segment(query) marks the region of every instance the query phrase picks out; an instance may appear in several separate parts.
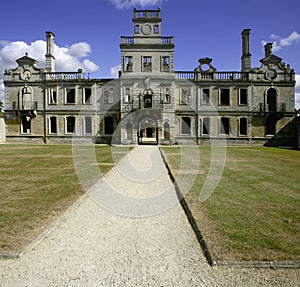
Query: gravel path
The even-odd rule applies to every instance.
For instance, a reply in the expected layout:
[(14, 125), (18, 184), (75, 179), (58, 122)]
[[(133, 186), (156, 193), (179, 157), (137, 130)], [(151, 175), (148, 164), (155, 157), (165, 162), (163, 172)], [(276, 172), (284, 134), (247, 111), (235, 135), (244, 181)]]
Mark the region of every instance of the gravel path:
[[(105, 181), (96, 185), (90, 196), (85, 199), (81, 204), (66, 217), (62, 223), (33, 249), (20, 258), (11, 260), (0, 260), (0, 287), (35, 286), (41, 287), (48, 286), (109, 286), (228, 286), (298, 286), (299, 270), (295, 269), (280, 269), (276, 270), (243, 268), (211, 267), (207, 264), (200, 247), (180, 205), (159, 204), (159, 209), (151, 206), (165, 198), (172, 200), (176, 197), (174, 188), (165, 169), (157, 147), (145, 146), (139, 146), (132, 151), (106, 176)], [(118, 190), (120, 197), (116, 195), (109, 199), (114, 200), (118, 197), (122, 201), (114, 210), (105, 192), (107, 190)], [(137, 203), (141, 203), (143, 208), (139, 208)], [(150, 176), (151, 180), (147, 180), (146, 174)], [(171, 194), (166, 198), (165, 193)]]

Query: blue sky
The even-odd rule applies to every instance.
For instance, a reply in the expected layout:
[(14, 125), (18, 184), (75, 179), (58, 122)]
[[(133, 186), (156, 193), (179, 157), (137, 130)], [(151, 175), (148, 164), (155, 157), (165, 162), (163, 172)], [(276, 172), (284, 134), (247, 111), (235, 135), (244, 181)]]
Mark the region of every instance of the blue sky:
[[(187, 0), (183, 1), (175, 0), (87, 0), (83, 1), (69, 0), (53, 0), (46, 2), (38, 0), (28, 0), (26, 1), (5, 1), (1, 4), (0, 31), (0, 81), (2, 82), (4, 69), (17, 67), (15, 60), (28, 52), (29, 56), (38, 60), (38, 67), (44, 67), (45, 41), (45, 31), (52, 31), (55, 35), (55, 53), (57, 70), (72, 71), (82, 68), (94, 78), (107, 78), (114, 77), (120, 63), (120, 52), (119, 45), (121, 36), (131, 36), (133, 32), (132, 18), (134, 6), (138, 9), (152, 9), (161, 8), (162, 24), (162, 35), (167, 36), (174, 36), (175, 46), (175, 70), (192, 71), (198, 64), (198, 58), (209, 57), (213, 59), (212, 64), (220, 71), (239, 71), (241, 67), (241, 33), (244, 28), (251, 29), (250, 41), (250, 48), (252, 55), (252, 67), (260, 66), (259, 60), (264, 57), (263, 43), (274, 42), (273, 52), (294, 69), (297, 75), (297, 107), (300, 108), (300, 46), (300, 0), (275, 1), (271, 0), (259, 0), (243, 1), (237, 0), (217, 1)], [(0, 85), (0, 99), (3, 99), (3, 85)]]

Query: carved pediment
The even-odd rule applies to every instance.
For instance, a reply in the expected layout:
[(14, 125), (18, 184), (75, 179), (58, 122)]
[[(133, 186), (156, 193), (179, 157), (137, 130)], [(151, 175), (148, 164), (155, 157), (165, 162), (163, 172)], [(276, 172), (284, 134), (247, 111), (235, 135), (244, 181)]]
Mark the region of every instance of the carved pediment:
[(207, 57), (205, 58), (201, 58), (198, 60), (200, 64), (199, 65), (198, 67), (193, 70), (196, 72), (204, 72), (211, 73), (216, 71), (216, 68), (213, 67), (211, 63), (212, 61), (212, 59)]
[(27, 56), (29, 55), (26, 53), (24, 54), (26, 55), (16, 60), (16, 62), (17, 62), (19, 66), (33, 66), (37, 64), (37, 60), (36, 60)]
[(260, 60), (261, 63), (266, 65), (270, 64), (277, 65), (281, 63), (282, 62), (282, 58), (279, 57), (275, 55), (272, 54)]

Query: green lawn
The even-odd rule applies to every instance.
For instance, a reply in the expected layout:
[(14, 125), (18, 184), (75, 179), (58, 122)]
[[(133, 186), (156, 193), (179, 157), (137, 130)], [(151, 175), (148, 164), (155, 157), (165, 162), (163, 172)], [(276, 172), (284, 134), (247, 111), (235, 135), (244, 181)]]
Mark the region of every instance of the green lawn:
[[(72, 145), (24, 145), (2, 144), (0, 147), (0, 164), (1, 168), (0, 179), (1, 184), (0, 195), (0, 252), (19, 252), (61, 215), (65, 212), (67, 208), (79, 198), (83, 194), (84, 190), (76, 174), (73, 163)], [(119, 160), (128, 150), (124, 148), (118, 148), (112, 152), (111, 146), (93, 146), (97, 165), (103, 174), (110, 170), (116, 160)], [(100, 175), (90, 173), (86, 183), (89, 187)], [(80, 148), (83, 153), (88, 149), (92, 149), (88, 146), (81, 146)]]
[[(216, 189), (210, 197), (202, 203), (199, 200), (199, 195), (210, 166), (211, 156), (211, 147), (200, 147), (200, 167), (196, 181), (191, 190), (185, 198), (214, 258), (218, 260), (300, 260), (300, 213), (299, 209), (300, 189), (299, 175), (300, 171), (300, 151), (260, 147), (226, 147), (226, 164), (220, 181)], [(179, 168), (180, 160), (179, 148), (162, 148), (175, 175)]]

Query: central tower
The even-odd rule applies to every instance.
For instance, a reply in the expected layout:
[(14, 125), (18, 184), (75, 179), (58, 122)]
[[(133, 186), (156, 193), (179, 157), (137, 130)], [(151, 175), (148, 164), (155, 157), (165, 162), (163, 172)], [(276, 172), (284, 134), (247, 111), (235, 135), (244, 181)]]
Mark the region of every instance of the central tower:
[(134, 9), (132, 21), (133, 23), (133, 36), (122, 36), (120, 46), (122, 63), (121, 61), (120, 86), (120, 118), (122, 122), (121, 127), (121, 143), (162, 143), (163, 141), (170, 142), (170, 129), (173, 129), (174, 124), (174, 112), (173, 87), (175, 79), (174, 68), (174, 45), (172, 36), (162, 36), (161, 29), (161, 20), (160, 9), (154, 10), (138, 10)]
[(128, 73), (140, 73), (144, 74), (149, 73), (173, 73), (174, 46), (173, 41), (173, 37), (161, 37), (161, 24), (162, 20), (160, 16), (160, 9), (154, 10), (138, 10), (134, 9), (133, 26), (133, 36), (128, 37), (126, 36), (121, 37), (121, 45), (120, 45), (122, 57), (122, 75), (126, 75)]

